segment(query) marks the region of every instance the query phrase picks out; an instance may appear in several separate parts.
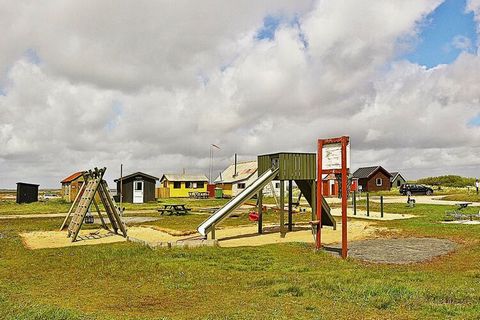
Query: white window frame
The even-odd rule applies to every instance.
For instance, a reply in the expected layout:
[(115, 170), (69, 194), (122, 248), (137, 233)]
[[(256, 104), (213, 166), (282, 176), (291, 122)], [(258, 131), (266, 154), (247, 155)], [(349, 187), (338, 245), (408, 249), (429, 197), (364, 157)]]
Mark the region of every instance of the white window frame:
[(383, 186), (383, 179), (379, 178), (376, 178), (376, 186), (379, 187)]

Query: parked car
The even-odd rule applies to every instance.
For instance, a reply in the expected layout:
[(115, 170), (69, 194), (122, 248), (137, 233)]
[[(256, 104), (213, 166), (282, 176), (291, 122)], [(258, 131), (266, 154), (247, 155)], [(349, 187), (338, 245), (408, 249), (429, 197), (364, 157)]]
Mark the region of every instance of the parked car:
[(52, 199), (60, 199), (60, 196), (56, 194), (50, 193), (45, 193), (42, 197), (41, 195), (41, 200), (46, 201)]
[(432, 195), (433, 193), (433, 189), (429, 187), (423, 185), (413, 184), (405, 184), (401, 185), (400, 190), (399, 190), (402, 195), (407, 195), (410, 191), (410, 194), (417, 194)]

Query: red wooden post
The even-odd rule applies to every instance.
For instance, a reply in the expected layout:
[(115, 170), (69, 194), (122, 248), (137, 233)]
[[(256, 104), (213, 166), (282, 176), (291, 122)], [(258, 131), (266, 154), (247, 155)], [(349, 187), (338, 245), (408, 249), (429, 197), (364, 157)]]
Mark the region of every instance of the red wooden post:
[(323, 171), (322, 162), (323, 140), (318, 140), (317, 163), (317, 186), (316, 190), (317, 194), (316, 201), (316, 211), (317, 221), (320, 223), (317, 225), (316, 240), (316, 248), (317, 250), (321, 249), (321, 231), (322, 201), (323, 197), (322, 192), (322, 177)]
[(341, 140), (341, 144), (342, 170), (341, 175), (342, 173), (342, 258), (346, 258), (348, 250), (347, 239), (347, 151), (348, 137), (342, 136)]
[[(316, 202), (316, 208), (317, 220), (319, 223), (316, 236), (316, 249), (321, 249), (321, 219), (322, 213), (323, 187), (322, 174), (341, 174), (342, 202), (341, 201), (342, 215), (342, 257), (346, 259), (348, 252), (347, 235), (348, 231), (347, 226), (347, 180), (348, 169), (347, 166), (347, 147), (349, 143), (349, 136), (342, 136), (342, 137), (327, 139), (318, 139), (317, 164), (317, 179)], [(329, 168), (324, 170), (322, 162), (323, 150), (324, 145), (328, 145), (331, 144), (341, 144), (341, 164), (340, 168)]]

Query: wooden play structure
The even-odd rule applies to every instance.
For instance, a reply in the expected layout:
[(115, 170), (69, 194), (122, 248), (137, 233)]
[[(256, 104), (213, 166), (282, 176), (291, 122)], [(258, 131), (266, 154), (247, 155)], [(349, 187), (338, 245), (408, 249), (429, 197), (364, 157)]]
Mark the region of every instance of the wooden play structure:
[[(278, 173), (271, 180), (279, 180), (280, 184), (280, 195), (279, 199), (280, 219), (280, 231), (281, 237), (285, 237), (286, 232), (285, 227), (285, 183), (288, 183), (288, 190), (292, 190), (293, 180), (309, 204), (312, 209), (312, 220), (316, 217), (315, 211), (317, 198), (316, 193), (316, 157), (315, 153), (276, 153), (258, 156), (258, 172), (259, 176), (267, 171), (271, 168), (278, 168)], [(320, 208), (321, 214), (323, 218), (323, 225), (331, 226), (336, 229), (336, 222), (330, 213), (330, 207), (322, 196)], [(288, 231), (292, 231), (293, 227), (293, 204), (292, 193), (288, 191), (288, 223), (287, 221)], [(262, 234), (262, 210), (258, 209), (258, 232)], [(258, 192), (258, 207), (262, 208), (263, 187)]]
[[(342, 210), (342, 257), (347, 257), (347, 182), (350, 159), (349, 150), (349, 137), (344, 136), (339, 138), (325, 139), (318, 139), (318, 153), (289, 153), (285, 152), (262, 155), (258, 156), (258, 178), (238, 195), (214, 213), (198, 227), (198, 232), (204, 236), (215, 239), (215, 227), (234, 212), (233, 211), (255, 195), (258, 195), (257, 214), (250, 213), (249, 218), (254, 221), (258, 221), (258, 234), (263, 233), (263, 206), (262, 202), (263, 188), (274, 180), (280, 180), (280, 195), (279, 199), (280, 221), (280, 236), (285, 237), (287, 233), (286, 224), (289, 232), (293, 230), (292, 208), (293, 204), (291, 189), (294, 181), (312, 208), (312, 219), (310, 223), (314, 237), (316, 250), (321, 249), (321, 230), (323, 226), (330, 226), (336, 229), (336, 222), (330, 212), (330, 207), (322, 195), (322, 179), (324, 174), (334, 174), (341, 180)], [(285, 225), (285, 185), (286, 181), (289, 187), (288, 198), (288, 221)]]
[[(316, 211), (317, 207), (316, 202), (316, 153), (287, 153), (283, 152), (258, 156), (258, 178), (249, 186), (224, 206), (218, 210), (213, 214), (198, 227), (199, 233), (205, 236), (209, 235), (213, 240), (215, 237), (215, 227), (230, 215), (233, 211), (255, 195), (258, 195), (258, 232), (260, 235), (263, 231), (263, 227), (262, 214), (263, 216), (262, 204), (263, 190), (272, 180), (280, 180), (280, 195), (279, 199), (280, 221), (280, 236), (284, 238), (287, 232), (285, 225), (285, 182), (287, 182), (291, 191), (293, 182), (295, 182), (310, 205), (312, 209), (312, 219), (316, 219), (317, 215)], [(321, 223), (316, 224), (320, 226), (330, 226), (336, 229), (336, 222), (330, 213), (330, 208), (327, 203), (322, 197), (318, 208), (319, 214), (322, 218)], [(292, 193), (289, 191), (288, 204), (288, 231), (292, 231), (293, 227), (292, 215), (293, 211)]]
[[(121, 213), (115, 202), (115, 201), (109, 190), (107, 183), (103, 178), (106, 168), (96, 169), (83, 172), (84, 183), (78, 193), (60, 228), (61, 232), (64, 229), (70, 216), (73, 215), (67, 228), (69, 236), (72, 242), (76, 241), (80, 231), (84, 222), (89, 223), (93, 222), (93, 218), (90, 214), (90, 208), (93, 203), (99, 217), (103, 228), (116, 234), (120, 231), (123, 236), (127, 237), (127, 229), (121, 218)], [(96, 200), (96, 194), (103, 205), (113, 231), (107, 225), (101, 213)]]

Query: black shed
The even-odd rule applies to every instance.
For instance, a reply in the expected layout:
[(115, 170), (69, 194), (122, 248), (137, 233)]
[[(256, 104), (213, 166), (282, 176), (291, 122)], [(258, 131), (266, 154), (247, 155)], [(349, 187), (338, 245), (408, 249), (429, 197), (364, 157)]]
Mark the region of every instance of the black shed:
[[(130, 203), (142, 203), (146, 202), (155, 201), (155, 193), (156, 181), (160, 179), (157, 177), (140, 172), (135, 173), (122, 177), (122, 184), (123, 202)], [(117, 194), (120, 195), (120, 178), (113, 180), (117, 185)]]
[(18, 182), (17, 185), (16, 203), (28, 203), (37, 202), (38, 200), (38, 193), (39, 185), (37, 184), (32, 184), (28, 183)]

